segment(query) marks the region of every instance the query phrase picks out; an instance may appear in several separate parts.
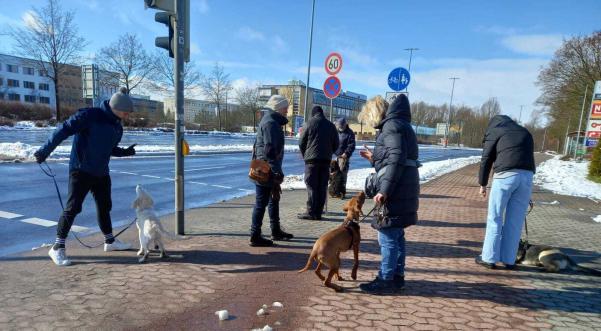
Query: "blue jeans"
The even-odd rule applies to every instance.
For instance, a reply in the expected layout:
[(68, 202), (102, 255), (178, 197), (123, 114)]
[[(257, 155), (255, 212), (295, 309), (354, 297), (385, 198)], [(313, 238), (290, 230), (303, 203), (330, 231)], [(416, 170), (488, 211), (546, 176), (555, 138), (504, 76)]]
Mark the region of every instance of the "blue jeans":
[(503, 262), (504, 264), (511, 265), (515, 264), (516, 256), (522, 229), (532, 192), (532, 188), (533, 172), (525, 170), (510, 170), (514, 174), (505, 178), (494, 178), (490, 193), (488, 208), (488, 213), (485, 237), (482, 252), (482, 260), (489, 263)]
[(381, 266), (378, 277), (385, 280), (392, 280), (395, 275), (400, 276), (404, 276), (406, 251), (405, 246), (404, 228), (386, 228), (378, 230), (378, 239), (381, 249)]
[(272, 187), (256, 185), (256, 202), (254, 207), (252, 216), (251, 235), (258, 236), (261, 234), (261, 229), (266, 208), (268, 209), (270, 220), (271, 232), (280, 230), (279, 201), (274, 201), (271, 197)]

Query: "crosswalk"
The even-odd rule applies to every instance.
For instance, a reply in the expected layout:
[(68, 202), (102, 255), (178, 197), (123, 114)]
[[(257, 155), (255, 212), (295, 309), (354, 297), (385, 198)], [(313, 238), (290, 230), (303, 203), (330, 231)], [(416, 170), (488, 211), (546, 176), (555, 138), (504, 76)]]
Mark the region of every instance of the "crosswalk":
[[(55, 227), (59, 222), (44, 219), (36, 217), (28, 217), (23, 215), (5, 211), (0, 210), (0, 220), (7, 220), (13, 222), (19, 222), (48, 228), (51, 227)], [(70, 230), (79, 233), (85, 233), (91, 230), (90, 228), (82, 226), (73, 225)]]

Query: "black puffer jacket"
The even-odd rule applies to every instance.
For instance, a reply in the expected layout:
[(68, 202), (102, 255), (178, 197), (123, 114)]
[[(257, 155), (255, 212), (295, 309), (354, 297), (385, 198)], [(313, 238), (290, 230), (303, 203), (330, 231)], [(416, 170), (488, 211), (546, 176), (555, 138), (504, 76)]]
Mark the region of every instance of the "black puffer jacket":
[(387, 210), (387, 215), (392, 227), (405, 227), (416, 224), (420, 190), (419, 175), (417, 167), (405, 165), (408, 159), (418, 161), (418, 147), (416, 135), (410, 124), (411, 116), (408, 98), (404, 95), (399, 95), (388, 108), (385, 118), (377, 128), (381, 130), (377, 137), (372, 159), (375, 169), (379, 172), (386, 167), (385, 172), (379, 180), (378, 185), (378, 192), (386, 195), (387, 199), (385, 203)]
[(343, 155), (341, 154), (346, 154), (349, 160), (355, 150), (356, 144), (355, 138), (355, 134), (347, 125), (346, 129), (339, 133), (339, 146), (335, 153), (337, 157)]
[(306, 124), (301, 135), (299, 143), (300, 150), (306, 163), (328, 163), (331, 161), (333, 153), (338, 149), (339, 141), (337, 130), (334, 124), (327, 119), (325, 117), (320, 107), (315, 107), (312, 113), (314, 115)]
[(494, 163), (494, 173), (515, 169), (529, 170), (535, 173), (534, 150), (534, 145), (532, 136), (527, 129), (514, 122), (511, 118), (505, 115), (497, 115), (492, 118), (486, 131), (483, 143), (484, 144), (479, 174), (479, 183), (482, 187), (487, 185), (491, 169)]
[(282, 168), (282, 164), (284, 156), (284, 149), (285, 141), (282, 126), (288, 123), (288, 120), (280, 114), (272, 110), (265, 109), (263, 117), (259, 123), (255, 143), (255, 158), (267, 161), (271, 167), (273, 173), (283, 175)]

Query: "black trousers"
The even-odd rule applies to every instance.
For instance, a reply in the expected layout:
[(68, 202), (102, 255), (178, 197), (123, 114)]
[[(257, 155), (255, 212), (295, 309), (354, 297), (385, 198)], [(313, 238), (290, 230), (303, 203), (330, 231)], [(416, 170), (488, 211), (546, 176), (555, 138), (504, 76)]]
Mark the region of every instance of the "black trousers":
[(320, 162), (318, 163), (313, 163), (305, 164), (305, 183), (307, 187), (308, 196), (307, 207), (307, 213), (312, 216), (319, 217), (322, 215), (327, 197), (327, 193), (329, 176), (329, 169), (330, 165), (329, 162)]
[(94, 176), (84, 172), (78, 171), (71, 171), (69, 177), (68, 200), (64, 210), (59, 220), (57, 230), (57, 238), (66, 239), (76, 216), (81, 212), (83, 203), (88, 192), (91, 191), (96, 204), (98, 224), (103, 234), (108, 234), (112, 233), (112, 225), (110, 216), (110, 212), (112, 208), (111, 193), (111, 179), (109, 175), (101, 177)]

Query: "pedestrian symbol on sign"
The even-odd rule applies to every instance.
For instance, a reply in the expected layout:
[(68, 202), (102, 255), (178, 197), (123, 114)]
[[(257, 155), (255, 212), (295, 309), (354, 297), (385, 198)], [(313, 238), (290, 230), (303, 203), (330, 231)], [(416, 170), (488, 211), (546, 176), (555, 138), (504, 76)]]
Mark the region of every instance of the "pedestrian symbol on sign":
[(389, 73), (388, 80), (388, 84), (391, 89), (395, 91), (399, 91), (405, 89), (409, 85), (410, 81), (410, 74), (406, 69), (402, 68), (396, 68)]

